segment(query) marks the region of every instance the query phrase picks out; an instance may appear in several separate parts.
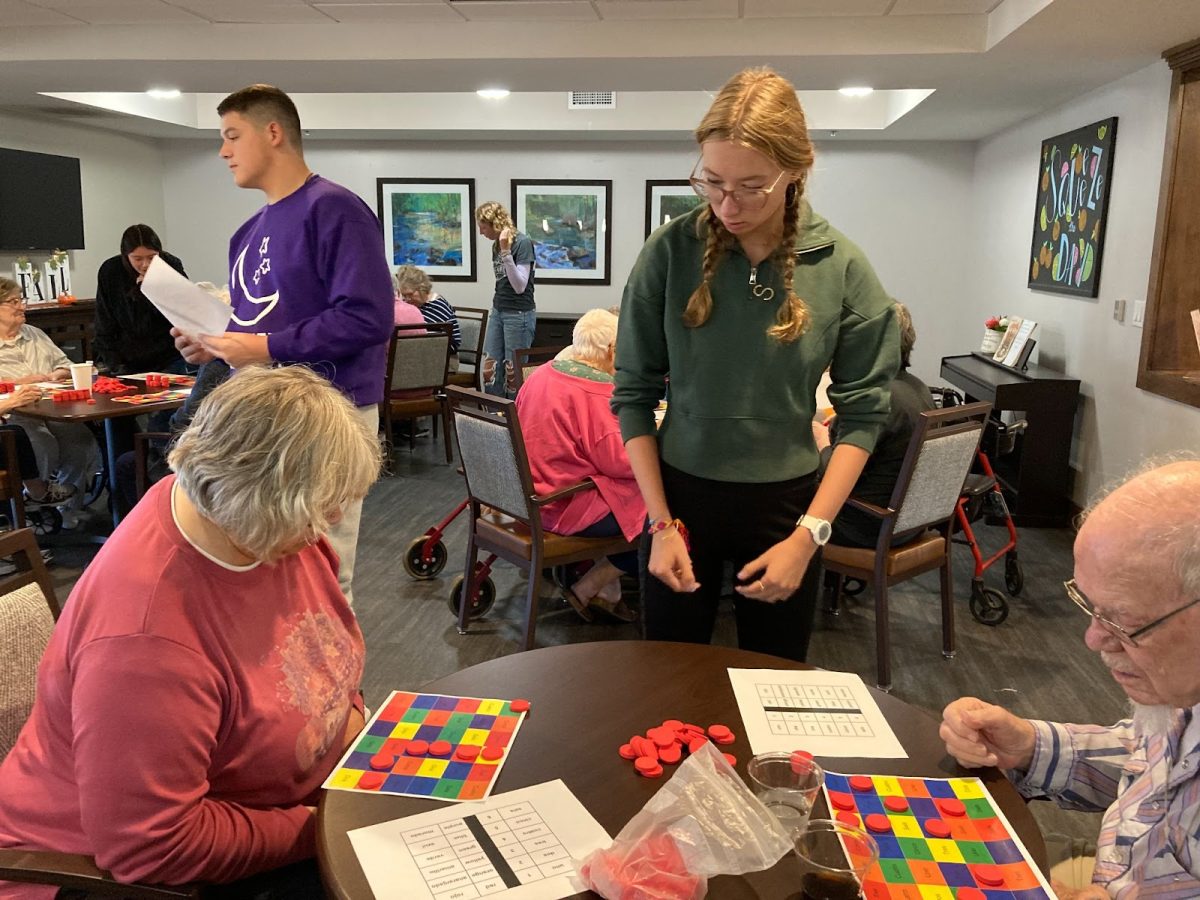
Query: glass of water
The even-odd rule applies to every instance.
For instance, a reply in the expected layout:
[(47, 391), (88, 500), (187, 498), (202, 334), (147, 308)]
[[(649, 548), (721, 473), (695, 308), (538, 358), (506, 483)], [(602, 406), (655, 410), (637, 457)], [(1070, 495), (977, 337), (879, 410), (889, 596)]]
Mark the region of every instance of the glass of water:
[(824, 781), (824, 770), (805, 753), (772, 752), (756, 755), (750, 761), (747, 770), (754, 793), (790, 833), (794, 834), (803, 830)]

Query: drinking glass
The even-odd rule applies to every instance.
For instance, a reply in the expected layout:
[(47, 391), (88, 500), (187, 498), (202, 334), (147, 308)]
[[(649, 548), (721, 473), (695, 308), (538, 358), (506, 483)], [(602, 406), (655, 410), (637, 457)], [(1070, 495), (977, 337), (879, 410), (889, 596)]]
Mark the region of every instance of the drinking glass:
[(813, 805), (824, 781), (824, 770), (806, 754), (781, 752), (773, 752), (754, 755), (747, 767), (752, 789), (758, 798), (792, 835), (803, 829), (808, 820)]
[(800, 896), (805, 900), (860, 900), (862, 879), (879, 858), (878, 846), (872, 837), (861, 829), (834, 820), (814, 819), (808, 822), (804, 830), (794, 837), (794, 845), (801, 869)]

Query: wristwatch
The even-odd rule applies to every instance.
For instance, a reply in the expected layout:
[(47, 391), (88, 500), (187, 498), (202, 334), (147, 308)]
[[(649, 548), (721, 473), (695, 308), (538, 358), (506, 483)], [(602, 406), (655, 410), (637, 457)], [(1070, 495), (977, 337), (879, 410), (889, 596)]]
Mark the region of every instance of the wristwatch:
[(815, 516), (804, 514), (797, 520), (796, 527), (805, 527), (811, 532), (814, 543), (819, 546), (824, 546), (829, 541), (832, 534), (832, 527), (830, 522)]

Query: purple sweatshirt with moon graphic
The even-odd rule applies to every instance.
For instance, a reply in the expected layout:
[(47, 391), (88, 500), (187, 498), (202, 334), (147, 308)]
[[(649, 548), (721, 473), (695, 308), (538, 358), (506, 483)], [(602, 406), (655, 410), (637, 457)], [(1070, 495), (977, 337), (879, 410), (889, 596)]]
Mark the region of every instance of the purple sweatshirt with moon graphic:
[(382, 401), (386, 359), (393, 321), (393, 289), (379, 221), (363, 200), (349, 190), (314, 174), (295, 193), (264, 207), (236, 231), (229, 244), (231, 312), (230, 331), (267, 334), (270, 355), (277, 363), (303, 363), (332, 381), (360, 407)]

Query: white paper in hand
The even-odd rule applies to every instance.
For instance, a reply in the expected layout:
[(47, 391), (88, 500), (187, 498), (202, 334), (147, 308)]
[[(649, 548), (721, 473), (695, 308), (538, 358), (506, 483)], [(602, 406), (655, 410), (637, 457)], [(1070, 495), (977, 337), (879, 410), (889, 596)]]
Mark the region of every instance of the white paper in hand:
[(231, 315), (230, 307), (198, 287), (177, 272), (159, 256), (155, 256), (142, 282), (142, 292), (169, 321), (182, 332), (193, 337), (201, 335), (221, 335), (226, 331)]

